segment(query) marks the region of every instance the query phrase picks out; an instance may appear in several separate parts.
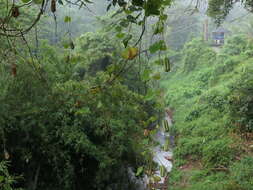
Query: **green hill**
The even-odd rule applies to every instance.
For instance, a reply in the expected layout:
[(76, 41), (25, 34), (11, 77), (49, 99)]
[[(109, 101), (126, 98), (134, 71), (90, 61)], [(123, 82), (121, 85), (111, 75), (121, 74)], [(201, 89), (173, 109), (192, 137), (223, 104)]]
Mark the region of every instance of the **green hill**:
[(174, 117), (176, 133), (176, 147), (174, 151), (175, 159), (174, 168), (169, 181), (171, 189), (176, 190), (241, 190), (253, 190), (253, 184), (253, 91), (253, 58), (251, 57), (252, 47), (252, 42), (244, 37), (240, 36), (235, 36), (229, 40), (225, 46), (217, 53), (209, 46), (196, 39), (185, 45), (184, 49), (179, 54), (178, 61), (173, 64), (173, 71), (162, 81), (162, 85), (167, 91), (166, 97), (167, 103), (174, 111)]

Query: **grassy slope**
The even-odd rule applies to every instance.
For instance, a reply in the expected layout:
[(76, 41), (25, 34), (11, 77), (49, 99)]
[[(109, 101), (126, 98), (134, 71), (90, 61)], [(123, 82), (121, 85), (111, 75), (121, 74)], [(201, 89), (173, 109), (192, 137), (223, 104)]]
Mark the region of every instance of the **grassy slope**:
[[(167, 79), (162, 82), (163, 87), (167, 89), (167, 97), (168, 103), (175, 111), (174, 116), (175, 126), (177, 133), (177, 147), (174, 151), (175, 157), (175, 167), (170, 178), (170, 189), (201, 190), (249, 190), (253, 189), (253, 154), (248, 145), (253, 142), (242, 137), (242, 134), (237, 131), (233, 122), (233, 117), (231, 111), (231, 101), (232, 92), (231, 87), (236, 85), (247, 73), (253, 73), (253, 59), (242, 55), (236, 56), (218, 55), (209, 48), (201, 44), (197, 44), (202, 47), (191, 46), (185, 47), (195, 49), (195, 51), (187, 52), (183, 52), (183, 57), (179, 67), (175, 73), (170, 74)], [(192, 63), (186, 58), (193, 57), (193, 66), (185, 65)]]

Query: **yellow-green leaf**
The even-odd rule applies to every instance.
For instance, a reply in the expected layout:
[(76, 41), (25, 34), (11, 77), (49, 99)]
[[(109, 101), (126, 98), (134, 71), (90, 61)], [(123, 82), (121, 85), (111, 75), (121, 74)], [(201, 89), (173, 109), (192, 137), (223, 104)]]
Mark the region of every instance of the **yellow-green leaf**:
[(126, 49), (122, 52), (122, 57), (125, 59), (129, 60), (133, 60), (138, 54), (138, 48), (132, 47), (130, 47)]

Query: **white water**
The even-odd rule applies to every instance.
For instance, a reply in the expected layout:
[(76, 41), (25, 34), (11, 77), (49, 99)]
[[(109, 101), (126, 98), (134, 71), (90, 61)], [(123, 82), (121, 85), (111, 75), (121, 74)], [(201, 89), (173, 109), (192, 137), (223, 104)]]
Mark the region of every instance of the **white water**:
[[(163, 148), (167, 139), (171, 139), (170, 140), (173, 138), (170, 138), (170, 134), (165, 132), (163, 127), (161, 126), (160, 126), (157, 133), (154, 137), (153, 139), (157, 142), (159, 143), (159, 145), (153, 148), (153, 155), (154, 153), (153, 161), (157, 163), (160, 166), (164, 166), (165, 170), (166, 168), (167, 173), (171, 172), (173, 166), (171, 161), (170, 161), (165, 158), (169, 158), (172, 159), (173, 154), (170, 146), (170, 151), (164, 151)], [(155, 175), (161, 178), (161, 181), (157, 182), (162, 184), (167, 182), (165, 182), (165, 177), (163, 177), (161, 176), (159, 167), (155, 173)], [(172, 127), (172, 118), (169, 117), (166, 112), (165, 119), (167, 121), (170, 127)], [(171, 145), (175, 142), (170, 142)]]
[[(170, 145), (174, 145), (174, 139), (170, 134), (165, 132), (163, 127), (161, 124), (158, 129), (157, 128), (158, 132), (153, 136), (153, 140), (157, 142), (158, 142), (159, 146), (153, 147), (151, 149), (153, 153), (153, 161), (158, 164), (159, 167), (155, 171), (154, 175), (160, 178), (161, 180), (157, 183), (160, 184), (168, 183), (164, 180), (166, 180), (166, 176), (162, 177), (160, 173), (160, 166), (163, 166), (166, 170), (167, 176), (169, 172), (171, 172), (173, 166), (171, 161), (170, 161), (165, 158), (170, 158), (171, 160), (173, 155), (172, 151), (171, 146), (169, 151), (163, 151), (166, 140), (170, 139)], [(128, 168), (128, 173), (131, 179), (130, 180), (136, 184), (138, 190), (148, 190), (148, 184), (150, 183), (154, 183), (154, 182), (150, 176), (150, 178), (146, 175), (145, 174), (144, 178), (140, 179), (135, 176), (135, 174), (131, 168)], [(172, 126), (172, 118), (169, 117), (167, 113), (165, 113), (165, 117), (164, 119), (168, 122), (170, 129)]]

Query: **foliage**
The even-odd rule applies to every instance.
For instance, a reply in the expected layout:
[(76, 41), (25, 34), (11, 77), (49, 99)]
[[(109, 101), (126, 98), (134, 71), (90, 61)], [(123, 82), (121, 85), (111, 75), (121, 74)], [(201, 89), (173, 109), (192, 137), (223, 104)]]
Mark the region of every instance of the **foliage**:
[[(212, 59), (215, 58), (214, 53), (211, 49), (208, 48), (206, 44), (202, 43), (200, 40), (196, 39), (186, 44), (183, 51), (184, 59), (183, 57), (184, 66), (184, 70), (185, 72), (189, 72), (195, 69), (197, 62), (201, 62), (199, 61), (203, 58), (207, 61), (211, 63)], [(203, 57), (202, 55), (210, 55), (207, 57), (208, 56)]]
[(4, 161), (1, 161), (0, 164), (0, 188), (4, 190), (22, 190), (19, 188), (14, 188), (14, 185), (20, 177), (18, 178), (19, 177), (14, 177), (9, 174), (8, 167), (8, 162)]
[(246, 43), (248, 42), (246, 38), (247, 37), (242, 35), (240, 36), (232, 36), (231, 38), (227, 39), (227, 41), (223, 50), (224, 53), (230, 55), (239, 55), (244, 52), (245, 52), (248, 44)]
[(253, 161), (252, 157), (248, 156), (247, 156), (243, 158), (242, 159), (241, 161), (236, 163), (232, 165), (231, 170), (232, 175), (231, 180), (233, 180), (235, 186), (238, 186), (238, 189), (247, 189), (251, 190), (253, 183), (252, 185), (253, 178), (252, 180), (253, 172), (253, 166), (252, 168)]
[[(228, 0), (212, 0), (208, 2), (208, 12), (209, 16), (213, 17), (219, 25), (226, 18), (234, 6), (237, 2), (232, 1)], [(251, 0), (246, 0), (244, 1), (239, 1), (248, 11), (252, 12), (253, 10), (253, 1)]]
[[(176, 147), (174, 150), (174, 156), (175, 160), (174, 164), (177, 168), (172, 171), (172, 179), (169, 183), (171, 188), (179, 190), (186, 189), (212, 189), (216, 190), (241, 189), (251, 189), (251, 177), (242, 178), (244, 167), (249, 169), (249, 173), (245, 172), (246, 176), (250, 176), (250, 160), (244, 161), (243, 156), (251, 157), (253, 151), (248, 147), (243, 149), (248, 143), (245, 137), (252, 133), (251, 127), (252, 119), (252, 93), (251, 89), (252, 85), (252, 58), (244, 53), (250, 45), (251, 41), (243, 37), (242, 43), (235, 43), (231, 46), (232, 41), (228, 42), (219, 53), (215, 53), (199, 41), (195, 40), (185, 45), (181, 59), (176, 63), (178, 68), (175, 73), (171, 73), (166, 80), (163, 80), (162, 85), (167, 91), (167, 101), (169, 106), (175, 109), (174, 118), (175, 122), (174, 126), (176, 130)], [(234, 47), (244, 47), (236, 54), (230, 54)], [(242, 160), (238, 163), (237, 158)]]
[[(1, 67), (1, 86), (3, 90), (1, 97), (0, 121), (1, 127), (0, 133), (2, 144), (1, 149), (4, 145), (9, 153), (12, 164), (8, 171), (13, 174), (23, 175), (24, 180), (14, 186), (30, 189), (104, 189), (108, 188), (117, 189), (135, 189), (128, 181), (127, 166), (130, 165), (136, 168), (146, 162), (146, 158), (142, 158), (147, 145), (143, 143), (143, 130), (155, 121), (150, 116), (156, 113), (156, 102), (153, 97), (149, 100), (145, 99), (146, 92), (138, 88), (148, 88), (136, 75), (135, 67), (131, 68), (134, 72), (123, 74), (111, 81), (122, 68), (123, 59), (119, 53), (122, 49), (113, 41), (109, 44), (108, 35), (102, 33), (88, 33), (77, 40), (75, 50), (65, 49), (65, 50), (54, 47), (45, 42), (41, 44), (38, 53), (34, 59), (35, 68), (30, 65), (29, 59), (16, 58), (15, 60), (18, 64), (15, 76), (9, 69), (10, 62), (5, 62), (6, 67)], [(85, 68), (85, 74), (81, 77), (80, 68)], [(24, 55), (29, 55), (28, 51), (23, 51)], [(110, 64), (114, 66), (118, 65), (114, 68), (110, 68)], [(130, 79), (135, 79), (134, 84)], [(39, 68), (39, 72), (34, 71)]]
[(252, 118), (253, 114), (252, 91), (253, 91), (252, 86), (253, 84), (252, 75), (249, 73), (253, 71), (251, 69), (249, 72), (245, 73), (242, 77), (236, 84), (231, 87), (232, 91), (230, 98), (231, 110), (231, 115), (232, 113), (234, 119), (233, 120), (236, 124), (241, 132), (252, 132), (253, 130), (253, 122)]
[[(41, 0), (31, 1), (16, 1), (10, 6), (8, 1), (0, 1), (0, 47), (1, 62), (0, 75), (0, 122), (1, 150), (8, 151), (11, 165), (7, 167), (5, 162), (0, 163), (0, 185), (7, 189), (23, 188), (32, 190), (107, 189), (136, 189), (129, 181), (127, 171), (130, 164), (140, 177), (152, 160), (148, 147), (150, 137), (144, 137), (143, 132), (158, 119), (158, 113), (163, 105), (163, 91), (156, 88), (161, 77), (160, 69), (155, 66), (148, 64), (148, 60), (141, 55), (142, 51), (138, 48), (149, 23), (147, 19), (153, 17), (157, 18), (151, 36), (157, 39), (144, 52), (152, 54), (159, 53), (159, 58), (152, 62), (158, 65), (165, 65), (166, 72), (170, 71), (171, 59), (181, 63), (173, 68), (178, 72), (171, 76), (169, 90), (174, 93), (168, 94), (168, 102), (178, 110), (175, 119), (179, 147), (175, 149), (175, 155), (179, 162), (178, 166), (185, 164), (189, 161), (200, 161), (208, 172), (200, 182), (189, 188), (198, 189), (204, 184), (207, 188), (221, 189), (218, 178), (223, 176), (222, 173), (211, 173), (212, 169), (228, 168), (235, 159), (234, 153), (242, 154), (234, 144), (235, 138), (226, 134), (252, 132), (252, 100), (250, 87), (252, 81), (245, 82), (243, 76), (250, 67), (250, 61), (244, 64), (238, 64), (250, 57), (252, 45), (244, 38), (239, 37), (231, 40), (224, 49), (224, 55), (240, 56), (243, 52), (244, 57), (237, 60), (224, 57), (219, 59), (215, 52), (200, 40), (196, 39), (185, 45), (183, 51), (179, 53), (168, 50), (165, 40), (159, 39), (165, 32), (165, 24), (167, 19), (166, 8), (172, 6), (172, 0), (133, 0), (127, 2), (123, 0), (109, 0), (107, 11), (115, 7), (108, 17), (97, 19), (108, 24), (95, 32), (91, 22), (86, 27), (93, 33), (86, 33), (75, 39), (78, 34), (72, 27), (76, 21), (75, 17), (78, 13), (69, 8), (66, 16), (60, 11), (60, 7), (67, 7), (73, 4), (79, 8), (86, 7), (94, 1), (87, 0), (74, 2), (67, 0)], [(222, 4), (216, 0), (210, 2), (210, 9), (217, 9), (213, 15), (217, 20), (225, 17), (234, 2), (225, 2), (225, 11), (220, 9)], [(178, 170), (173, 182), (177, 182), (184, 175)], [(249, 174), (239, 186), (248, 187)], [(236, 131), (233, 122), (239, 122), (243, 130)], [(238, 89), (234, 87), (239, 78), (243, 81)], [(240, 173), (230, 179), (241, 181)], [(225, 60), (224, 65), (218, 66), (212, 63), (221, 61)], [(233, 166), (231, 170), (240, 170), (241, 164)], [(24, 180), (16, 181), (16, 175), (23, 176)], [(48, 14), (52, 16), (54, 22), (46, 20)], [(238, 94), (247, 101), (237, 101)], [(184, 44), (188, 39), (183, 39), (178, 46)], [(160, 51), (169, 53), (160, 57)], [(35, 29), (35, 37), (30, 33)], [(240, 114), (232, 118), (238, 110)], [(58, 26), (64, 30), (58, 32)], [(61, 20), (57, 26), (57, 19)], [(1, 156), (1, 160), (8, 159)], [(77, 29), (83, 28), (80, 24)]]

